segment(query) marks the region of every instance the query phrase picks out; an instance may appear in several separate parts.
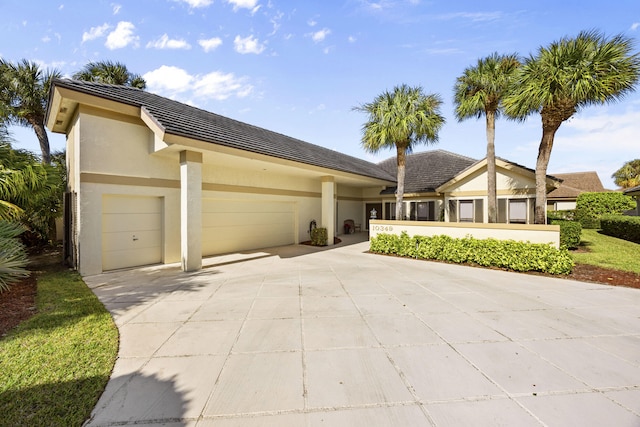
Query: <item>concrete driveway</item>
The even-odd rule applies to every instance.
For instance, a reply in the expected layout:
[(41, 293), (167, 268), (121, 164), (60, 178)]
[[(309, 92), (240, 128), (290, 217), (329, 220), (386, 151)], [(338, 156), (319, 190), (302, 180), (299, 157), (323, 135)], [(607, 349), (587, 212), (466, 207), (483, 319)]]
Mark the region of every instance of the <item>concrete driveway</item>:
[(518, 426), (640, 426), (640, 291), (558, 279), (366, 254), (368, 242), (356, 243), (350, 235), (340, 246), (325, 251), (300, 245), (206, 259), (203, 271), (192, 274), (181, 273), (178, 266), (158, 266), (85, 277), (87, 283), (111, 312), (120, 331), (119, 355), (112, 377), (88, 424), (92, 426), (128, 425), (205, 426)]

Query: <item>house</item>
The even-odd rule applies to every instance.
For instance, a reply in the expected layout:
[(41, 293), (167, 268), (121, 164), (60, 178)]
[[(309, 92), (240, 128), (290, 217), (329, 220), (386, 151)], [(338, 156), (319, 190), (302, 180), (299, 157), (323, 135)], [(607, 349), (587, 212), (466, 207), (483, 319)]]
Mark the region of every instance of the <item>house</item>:
[[(52, 83), (45, 124), (51, 131), (66, 134), (67, 141), (68, 191), (65, 197), (65, 258), (85, 276), (109, 270), (150, 264), (180, 262), (185, 271), (199, 270), (204, 256), (297, 243), (308, 239), (311, 223), (327, 228), (329, 236), (337, 236), (345, 220), (350, 219), (368, 229), (369, 218), (391, 218), (395, 201), (395, 159), (376, 164), (212, 113), (134, 88), (62, 79)], [(408, 219), (486, 222), (486, 160), (477, 160), (440, 150), (408, 156), (406, 196)], [(533, 171), (502, 159), (497, 159), (499, 215), (502, 222), (532, 223), (535, 180)], [(560, 181), (548, 177), (548, 190), (558, 185)]]
[(598, 175), (594, 170), (585, 172), (553, 174), (554, 177), (562, 180), (562, 184), (547, 195), (547, 210), (551, 210), (555, 211), (562, 210), (570, 210), (576, 208), (576, 201), (579, 195), (585, 192), (603, 192), (607, 191), (603, 186)]
[[(404, 199), (406, 205), (404, 211), (406, 215), (405, 220), (419, 220), (488, 223), (487, 172), (487, 159), (477, 160), (443, 150), (434, 150), (407, 156)], [(535, 170), (496, 157), (497, 223), (512, 223), (529, 224), (534, 222), (535, 196)], [(395, 219), (395, 185), (381, 191), (384, 207), (385, 219)], [(397, 168), (395, 157), (379, 163), (380, 167), (395, 176)], [(561, 183), (557, 178), (547, 176), (547, 191), (555, 189)]]
[(636, 205), (635, 215), (632, 210), (627, 214), (635, 216), (640, 216), (640, 186), (636, 186), (636, 187), (629, 188), (623, 191), (623, 194), (629, 195), (630, 196), (635, 197), (637, 206)]

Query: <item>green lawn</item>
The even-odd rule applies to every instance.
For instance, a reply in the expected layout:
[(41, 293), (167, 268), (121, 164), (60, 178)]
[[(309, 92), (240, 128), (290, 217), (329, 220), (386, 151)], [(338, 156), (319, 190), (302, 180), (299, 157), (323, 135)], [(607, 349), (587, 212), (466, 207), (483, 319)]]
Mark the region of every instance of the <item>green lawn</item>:
[(580, 247), (588, 250), (588, 252), (571, 252), (576, 263), (588, 264), (606, 268), (634, 272), (640, 274), (640, 244), (638, 244), (601, 234), (597, 230), (589, 229), (582, 229), (581, 242)]
[(80, 426), (89, 416), (108, 380), (116, 358), (118, 347), (118, 332), (108, 312), (75, 272), (65, 271), (47, 271), (38, 277), (37, 314), (20, 325), (0, 341), (0, 424), (15, 426)]

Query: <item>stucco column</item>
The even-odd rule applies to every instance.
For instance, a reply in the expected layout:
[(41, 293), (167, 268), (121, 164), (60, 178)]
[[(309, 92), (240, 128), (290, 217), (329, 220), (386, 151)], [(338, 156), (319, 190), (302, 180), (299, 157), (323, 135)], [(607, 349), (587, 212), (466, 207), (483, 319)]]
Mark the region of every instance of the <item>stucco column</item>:
[(333, 176), (324, 176), (322, 179), (322, 211), (321, 226), (327, 229), (328, 245), (333, 245), (334, 243), (336, 218), (335, 205), (335, 196), (336, 192), (335, 179)]
[(183, 271), (196, 271), (202, 269), (202, 157), (202, 153), (187, 151), (180, 151), (181, 196), (181, 259)]

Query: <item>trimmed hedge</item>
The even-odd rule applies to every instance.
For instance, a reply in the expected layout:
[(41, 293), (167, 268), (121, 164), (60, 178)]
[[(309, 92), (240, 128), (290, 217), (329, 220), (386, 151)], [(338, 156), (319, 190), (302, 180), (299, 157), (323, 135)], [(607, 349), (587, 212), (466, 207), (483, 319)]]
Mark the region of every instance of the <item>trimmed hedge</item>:
[(605, 215), (601, 217), (601, 223), (602, 233), (611, 236), (640, 244), (640, 217), (617, 215)]
[(315, 228), (311, 230), (311, 244), (315, 246), (327, 246), (328, 238), (327, 228)]
[(560, 246), (569, 249), (574, 249), (578, 247), (581, 241), (581, 237), (582, 227), (580, 223), (576, 221), (560, 220), (552, 220), (551, 225), (560, 225)]
[(400, 235), (380, 234), (370, 239), (370, 251), (375, 253), (388, 254), (421, 259), (428, 259), (460, 263), (470, 263), (488, 267), (499, 267), (521, 272), (530, 271), (537, 271), (554, 274), (569, 274), (573, 267), (574, 263), (567, 249), (556, 249), (549, 245), (519, 242), (512, 240), (476, 239), (469, 237), (458, 239), (443, 235), (429, 237), (421, 236), (410, 237), (404, 232)]
[(576, 201), (575, 219), (581, 223), (583, 228), (600, 229), (600, 216), (607, 214), (621, 215), (626, 210), (634, 209), (636, 206), (634, 199), (630, 196), (625, 195), (619, 192), (607, 192), (605, 193), (583, 193), (579, 195)]
[(575, 209), (570, 210), (547, 211), (547, 222), (550, 223), (554, 220), (562, 220), (575, 221)]

